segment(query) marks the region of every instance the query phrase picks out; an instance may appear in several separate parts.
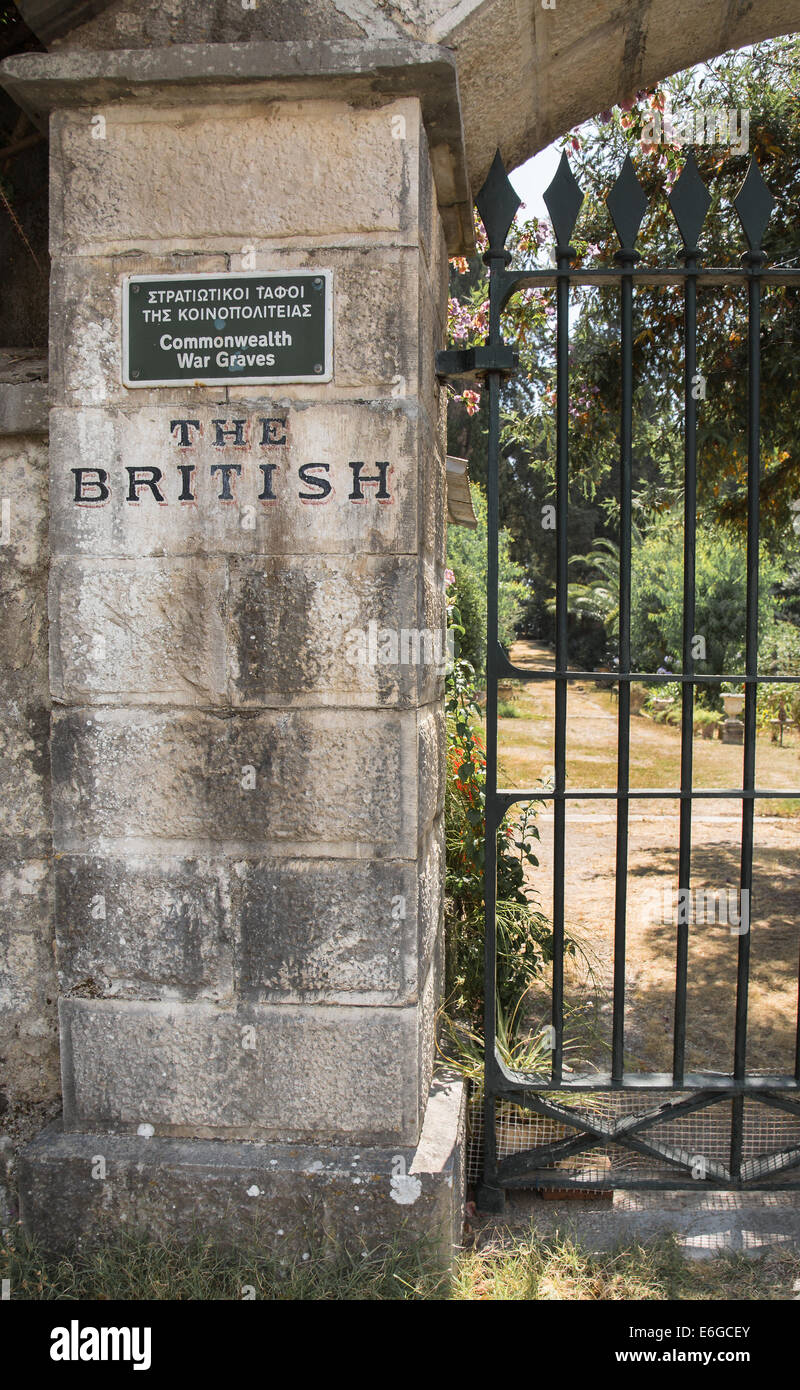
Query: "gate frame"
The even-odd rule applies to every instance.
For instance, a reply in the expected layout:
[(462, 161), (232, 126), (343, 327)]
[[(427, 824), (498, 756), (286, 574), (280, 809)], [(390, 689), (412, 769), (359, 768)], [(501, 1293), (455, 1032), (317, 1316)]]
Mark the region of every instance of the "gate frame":
[[(738, 943), (733, 1073), (685, 1072), (685, 1040), (689, 918), (685, 905), (677, 917), (673, 1071), (625, 1074), (624, 1027), (628, 819), (631, 800), (654, 798), (680, 801), (679, 894), (690, 887), (692, 802), (705, 799), (732, 799), (742, 803), (740, 891), (751, 891), (755, 800), (800, 797), (800, 790), (759, 789), (755, 782), (757, 688), (761, 682), (798, 684), (800, 676), (761, 676), (758, 672), (758, 619), (760, 459), (760, 321), (762, 284), (800, 286), (800, 269), (767, 270), (761, 241), (775, 203), (753, 158), (734, 204), (748, 244), (739, 268), (702, 268), (697, 242), (710, 201), (691, 150), (668, 201), (685, 245), (683, 267), (640, 268), (635, 243), (648, 203), (628, 155), (607, 200), (620, 244), (613, 267), (573, 271), (574, 249), (569, 242), (584, 197), (564, 155), (544, 197), (556, 237), (554, 270), (512, 271), (505, 243), (520, 204), (498, 152), (475, 204), (488, 237), (489, 331), (484, 345), (437, 352), (436, 371), (441, 378), (468, 377), (488, 384), (488, 515), (486, 735), (484, 1172), (477, 1203), (485, 1211), (502, 1211), (507, 1187), (761, 1190), (798, 1186), (777, 1176), (800, 1167), (800, 1146), (743, 1160), (744, 1104), (750, 1098), (799, 1119), (800, 1047), (800, 1002), (793, 1075), (748, 1076), (746, 1058), (751, 921)], [(620, 418), (620, 614), (617, 789), (566, 789), (567, 683), (594, 679), (594, 673), (569, 668), (567, 651), (569, 422), (569, 296), (570, 286), (620, 286), (621, 409)], [(512, 664), (498, 638), (498, 580), (500, 389), (518, 366), (518, 354), (502, 340), (501, 315), (512, 296), (528, 288), (556, 289), (556, 670), (521, 669)], [(677, 674), (632, 673), (630, 645), (633, 382), (633, 298), (635, 285), (684, 287), (684, 577), (682, 671)], [(697, 366), (697, 288), (730, 285), (748, 289), (747, 561), (745, 671), (742, 675), (697, 673), (694, 668), (697, 411), (692, 388)], [(551, 1077), (511, 1071), (497, 1054), (496, 832), (514, 803), (534, 800), (554, 803), (552, 1032)], [(612, 1052), (610, 1072), (563, 1077), (563, 1045), (565, 812), (568, 799), (612, 799), (617, 805)], [(555, 776), (552, 790), (497, 788), (497, 704), (500, 679), (555, 681)], [(633, 682), (656, 685), (673, 680), (681, 684), (681, 766), (680, 789), (630, 789), (630, 687)], [(743, 787), (734, 789), (692, 789), (694, 689), (730, 681), (745, 685)], [(697, 1155), (640, 1137), (656, 1124), (726, 1101), (732, 1105), (729, 1164), (708, 1158), (702, 1177), (689, 1176)], [(576, 1177), (550, 1164), (609, 1142), (676, 1167), (674, 1179)], [(498, 1101), (510, 1101), (575, 1130), (575, 1135), (497, 1159), (496, 1114)], [(670, 1092), (669, 1098), (614, 1123), (594, 1118), (547, 1098), (550, 1093)]]

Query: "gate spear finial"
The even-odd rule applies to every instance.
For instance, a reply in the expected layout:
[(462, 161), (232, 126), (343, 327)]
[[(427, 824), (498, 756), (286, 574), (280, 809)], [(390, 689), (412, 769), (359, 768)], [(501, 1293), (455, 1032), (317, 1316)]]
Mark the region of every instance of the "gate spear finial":
[(510, 182), (499, 149), (495, 154), (489, 173), (476, 199), (475, 204), (484, 226), (489, 242), (488, 257), (504, 255), (505, 242), (521, 201)]
[(581, 207), (584, 200), (584, 195), (571, 169), (566, 153), (563, 152), (555, 175), (543, 196), (556, 237), (557, 247), (567, 248)]

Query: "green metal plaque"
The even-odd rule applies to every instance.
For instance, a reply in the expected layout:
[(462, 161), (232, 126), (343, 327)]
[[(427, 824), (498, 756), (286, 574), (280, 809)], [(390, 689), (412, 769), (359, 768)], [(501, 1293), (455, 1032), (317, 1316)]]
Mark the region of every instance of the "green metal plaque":
[(143, 275), (127, 277), (123, 283), (123, 384), (130, 388), (169, 386), (177, 384), (246, 385), (330, 381), (332, 374), (332, 273), (327, 270), (288, 272), (249, 272), (168, 276)]

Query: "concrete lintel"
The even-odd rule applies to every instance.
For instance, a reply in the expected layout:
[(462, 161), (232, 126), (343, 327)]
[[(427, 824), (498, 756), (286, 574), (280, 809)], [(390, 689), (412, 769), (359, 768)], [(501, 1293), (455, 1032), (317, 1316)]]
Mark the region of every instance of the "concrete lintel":
[(31, 53), (13, 56), (0, 64), (0, 84), (17, 104), (41, 127), (53, 109), (90, 108), (114, 102), (140, 100), (159, 104), (224, 100), (336, 98), (358, 104), (406, 96), (419, 97), (430, 147), (439, 207), (450, 254), (462, 254), (473, 247), (472, 206), (454, 53), (445, 47), (404, 40), (367, 41), (338, 40), (175, 45), (156, 49), (85, 52)]
[(464, 1196), (463, 1150), (465, 1105), (463, 1081), (441, 1077), (432, 1083), (422, 1132), (416, 1149), (245, 1143), (63, 1132), (60, 1124), (49, 1125), (20, 1153), (18, 1162), (20, 1215), (24, 1226), (50, 1250), (58, 1251), (126, 1230), (137, 1230), (157, 1239), (170, 1235), (184, 1240), (196, 1233), (200, 1219), (203, 1233), (226, 1243), (303, 1252), (312, 1243), (377, 1244), (396, 1236), (425, 1237), (447, 1265), (461, 1237)]

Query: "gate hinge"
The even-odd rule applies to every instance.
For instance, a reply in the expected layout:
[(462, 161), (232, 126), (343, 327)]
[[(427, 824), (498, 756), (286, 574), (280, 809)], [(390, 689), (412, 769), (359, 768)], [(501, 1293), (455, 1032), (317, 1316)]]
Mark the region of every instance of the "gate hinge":
[(519, 353), (506, 344), (477, 346), (465, 349), (448, 349), (437, 351), (435, 367), (437, 376), (443, 378), (468, 376), (479, 377), (495, 370), (505, 376), (511, 376), (519, 365)]

